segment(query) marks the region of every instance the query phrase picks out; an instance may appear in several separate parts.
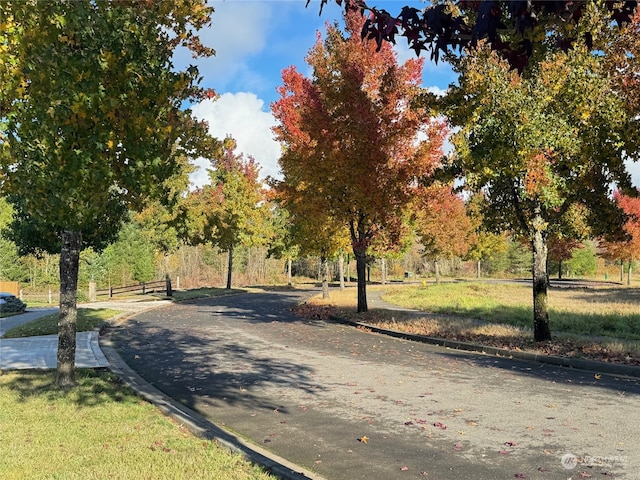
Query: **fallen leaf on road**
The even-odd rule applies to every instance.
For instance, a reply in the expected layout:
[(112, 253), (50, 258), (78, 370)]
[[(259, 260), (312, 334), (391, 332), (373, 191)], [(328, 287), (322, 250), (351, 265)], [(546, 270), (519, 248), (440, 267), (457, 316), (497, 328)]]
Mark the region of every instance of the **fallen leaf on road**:
[(506, 444), (504, 445), (510, 446), (512, 447), (517, 445), (518, 444), (514, 441), (508, 441), (504, 443)]
[(460, 443), (456, 443), (454, 446), (454, 450), (459, 451), (461, 451), (463, 449), (463, 445)]
[(404, 466), (399, 469), (402, 471), (406, 471), (410, 469), (406, 466)]
[(362, 443), (367, 444), (368, 440), (368, 438), (365, 434), (365, 436), (360, 437), (358, 440)]
[(436, 427), (441, 429), (444, 430), (447, 428), (445, 425), (440, 422), (435, 422), (433, 425)]

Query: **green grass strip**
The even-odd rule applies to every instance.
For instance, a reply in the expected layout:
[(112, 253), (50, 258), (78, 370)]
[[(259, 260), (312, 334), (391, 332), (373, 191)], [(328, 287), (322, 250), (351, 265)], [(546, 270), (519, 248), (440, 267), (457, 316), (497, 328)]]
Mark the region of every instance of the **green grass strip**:
[(78, 386), (69, 390), (55, 389), (55, 372), (11, 372), (0, 375), (0, 441), (2, 456), (0, 463), (0, 477), (4, 480), (42, 479), (88, 480), (163, 479), (269, 480), (273, 478), (239, 456), (219, 447), (216, 443), (198, 438), (160, 413), (154, 406), (142, 400), (113, 374), (88, 370), (77, 370)]

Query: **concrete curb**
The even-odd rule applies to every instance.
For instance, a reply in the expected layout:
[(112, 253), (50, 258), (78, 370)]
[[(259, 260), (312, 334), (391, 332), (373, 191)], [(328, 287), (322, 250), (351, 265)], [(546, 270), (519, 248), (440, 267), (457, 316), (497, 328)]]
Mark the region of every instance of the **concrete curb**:
[(482, 345), (414, 334), (394, 330), (384, 329), (361, 322), (357, 322), (335, 316), (330, 316), (331, 321), (351, 326), (365, 328), (373, 332), (390, 336), (396, 338), (445, 347), (451, 349), (478, 353), (513, 359), (546, 364), (595, 372), (595, 373), (640, 378), (640, 366), (625, 365), (589, 360), (552, 356), (520, 351), (515, 351)]
[(282, 480), (327, 480), (323, 477), (311, 472), (284, 459), (223, 429), (195, 411), (177, 402), (147, 382), (128, 366), (113, 347), (108, 328), (101, 326), (100, 348), (109, 362), (109, 369), (142, 398), (156, 406), (162, 412), (190, 430), (196, 436), (214, 441), (224, 448), (241, 455), (250, 462), (262, 466), (266, 471)]

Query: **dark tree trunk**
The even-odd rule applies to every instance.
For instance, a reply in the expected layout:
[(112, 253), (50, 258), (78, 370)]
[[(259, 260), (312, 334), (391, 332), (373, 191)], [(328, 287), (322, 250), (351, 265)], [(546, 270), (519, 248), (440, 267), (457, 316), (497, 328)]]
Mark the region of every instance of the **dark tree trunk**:
[(559, 261), (558, 272), (558, 279), (561, 280), (562, 280), (562, 260)]
[(546, 236), (541, 226), (544, 223), (541, 217), (537, 216), (534, 222), (534, 232), (532, 241), (533, 259), (533, 305), (534, 327), (534, 337), (535, 341), (545, 341), (551, 339), (551, 335), (547, 301), (548, 301), (547, 294), (548, 281), (547, 272), (547, 249)]
[(81, 233), (65, 230), (62, 233), (62, 243), (59, 267), (60, 277), (60, 302), (56, 385), (63, 388), (75, 386), (75, 361), (77, 318), (77, 289), (79, 262), (82, 239)]
[(366, 252), (360, 249), (357, 251), (354, 247), (354, 252), (356, 259), (357, 283), (357, 312), (359, 313), (368, 311), (366, 291), (366, 276), (367, 272), (366, 257)]
[(366, 291), (367, 275), (367, 257), (368, 239), (360, 222), (357, 223), (357, 228), (355, 222), (351, 221), (349, 225), (353, 250), (356, 261), (357, 285), (357, 312), (359, 313), (368, 311)]
[(232, 281), (233, 259), (233, 246), (231, 246), (228, 251), (228, 267), (227, 278), (226, 289), (231, 289), (232, 285)]

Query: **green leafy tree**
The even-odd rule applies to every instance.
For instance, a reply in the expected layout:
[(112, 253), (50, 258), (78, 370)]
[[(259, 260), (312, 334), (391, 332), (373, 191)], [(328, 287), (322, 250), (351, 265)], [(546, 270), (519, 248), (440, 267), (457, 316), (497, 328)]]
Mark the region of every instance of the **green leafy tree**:
[(594, 242), (587, 242), (580, 248), (573, 250), (571, 258), (566, 261), (566, 266), (571, 274), (579, 276), (587, 276), (595, 274), (597, 270), (597, 260)]
[(213, 53), (201, 45), (194, 32), (209, 23), (212, 10), (203, 0), (169, 0), (161, 2), (123, 2), (100, 0), (63, 0), (52, 2), (21, 0), (0, 3), (0, 23), (4, 27), (0, 33), (0, 120), (2, 124), (0, 140), (0, 176), (3, 190), (14, 196), (18, 225), (28, 225), (32, 232), (16, 243), (60, 252), (60, 308), (57, 386), (74, 386), (77, 281), (80, 252), (86, 245), (103, 246), (113, 240), (130, 209), (140, 209), (148, 196), (165, 197), (167, 192), (164, 181), (180, 171), (176, 156), (191, 152), (205, 136), (205, 129), (182, 108), (185, 101), (201, 93), (197, 68), (176, 71), (171, 63), (175, 48), (181, 44), (199, 56)]
[[(189, 175), (196, 168), (191, 164), (186, 156), (182, 155), (175, 159), (182, 164), (180, 173), (172, 177), (165, 182), (168, 189), (168, 194), (172, 201), (168, 203), (164, 200), (150, 199), (142, 210), (133, 216), (133, 221), (139, 225), (148, 241), (153, 244), (155, 252), (161, 255), (163, 260), (163, 273), (166, 277), (170, 272), (169, 258), (170, 254), (175, 253), (182, 244), (180, 233), (181, 229), (180, 206), (189, 189)], [(212, 146), (215, 151), (221, 151), (221, 145), (214, 143)]]
[(23, 281), (29, 277), (25, 271), (18, 253), (18, 249), (14, 242), (9, 239), (6, 235), (6, 230), (8, 226), (12, 221), (13, 215), (13, 209), (10, 203), (4, 198), (0, 198), (0, 280), (19, 281)]
[(101, 255), (103, 257), (102, 266), (107, 269), (109, 285), (117, 284), (126, 285), (134, 282), (138, 283), (150, 281), (154, 278), (154, 246), (145, 235), (139, 225), (131, 222), (126, 224), (120, 229), (117, 240), (105, 248)]
[(508, 248), (508, 236), (503, 232), (498, 232), (490, 231), (484, 221), (482, 214), (482, 206), (485, 199), (481, 193), (472, 195), (466, 203), (467, 215), (471, 223), (472, 233), (469, 238), (469, 249), (465, 258), (476, 262), (476, 274), (479, 279), (482, 275), (482, 262), (489, 264), (498, 256), (506, 252)]
[(272, 219), (273, 225), (271, 237), (268, 242), (268, 249), (267, 256), (278, 259), (286, 260), (287, 285), (292, 286), (292, 262), (300, 255), (300, 246), (296, 244), (292, 229), (291, 217), (289, 213), (286, 209), (281, 207), (277, 199), (274, 199), (272, 211)]
[(448, 99), (450, 107), (447, 112), (452, 122), (462, 127), (454, 137), (458, 165), (470, 191), (483, 191), (486, 201), (483, 216), (495, 229), (510, 230), (529, 241), (533, 254), (533, 311), (534, 335), (537, 342), (551, 338), (547, 301), (547, 257), (549, 236), (563, 227), (577, 204), (584, 213), (585, 222), (597, 230), (620, 227), (622, 218), (621, 212), (611, 199), (610, 185), (615, 184), (630, 189), (630, 178), (623, 163), (629, 155), (637, 153), (639, 147), (624, 134), (637, 120), (627, 116), (623, 100), (618, 96), (602, 57), (579, 45), (567, 52), (551, 52), (543, 56), (521, 76), (486, 45), (479, 47), (458, 63), (460, 82)]

